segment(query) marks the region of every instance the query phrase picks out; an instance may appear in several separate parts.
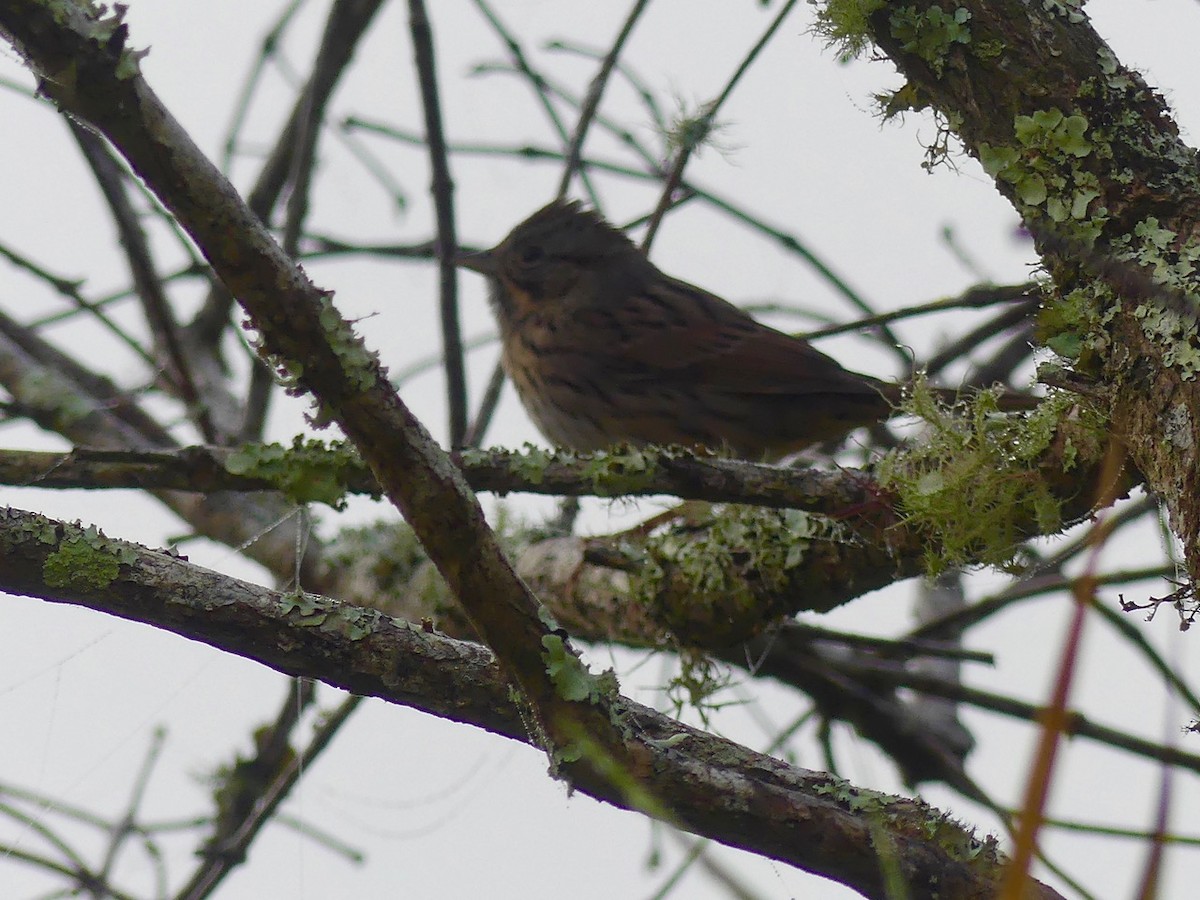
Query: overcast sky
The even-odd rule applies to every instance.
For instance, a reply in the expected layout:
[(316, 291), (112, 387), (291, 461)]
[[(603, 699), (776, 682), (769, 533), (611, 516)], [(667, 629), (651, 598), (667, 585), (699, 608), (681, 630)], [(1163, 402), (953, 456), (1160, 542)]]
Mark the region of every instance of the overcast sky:
[[(221, 897), (650, 897), (681, 858), (681, 843), (640, 816), (606, 808), (546, 777), (546, 758), (527, 746), (370, 700), (300, 786), (285, 808), (368, 854), (358, 867), (278, 824), (268, 828)], [(1016, 233), (1017, 217), (970, 158), (928, 173), (919, 167), (936, 126), (924, 115), (881, 125), (871, 95), (901, 82), (888, 62), (838, 63), (808, 31), (810, 8), (802, 3), (725, 108), (717, 147), (700, 153), (688, 176), (798, 237), (881, 311), (954, 294), (978, 278), (946, 248), (945, 227), (988, 277), (1001, 283), (1029, 278), (1032, 250)], [(250, 731), (274, 715), (290, 683), (276, 672), (151, 628), (23, 597), (0, 599), (0, 779), (107, 814), (123, 808), (156, 725), (167, 727), (166, 742), (145, 802), (148, 820), (175, 819), (209, 811), (204, 774), (247, 748)], [(6, 90), (0, 92), (6, 136), (0, 143), (0, 241), (103, 294), (126, 281), (110, 223), (61, 121), (51, 108)], [(206, 152), (218, 158), (234, 104), (277, 4), (223, 1), (195, 4), (130, 2), (131, 45), (151, 48), (142, 72)], [(660, 267), (740, 303), (781, 302), (841, 321), (854, 313), (803, 261), (718, 213), (691, 206), (666, 221), (653, 252)], [(665, 102), (693, 108), (717, 94), (779, 4), (709, 0), (657, 0), (624, 54)], [(448, 134), (452, 140), (553, 143), (526, 86), (509, 76), (467, 77), (473, 63), (503, 59), (503, 49), (468, 2), (432, 3)], [(339, 238), (377, 243), (427, 239), (432, 220), (424, 151), (366, 135), (362, 139), (408, 194), (399, 211), (341, 143), (325, 137), (311, 228)], [(438, 350), (434, 267), (355, 259), (305, 264), (395, 372)], [(1200, 6), (1192, 0), (1090, 0), (1086, 8), (1123, 62), (1139, 67), (1171, 102), (1190, 142), (1200, 133)], [(1090, 624), (1075, 702), (1110, 724), (1167, 741), (1188, 719), (1109, 632)], [(490, 245), (555, 193), (558, 166), (492, 158), (455, 159), (459, 232), (464, 244)], [(362, 49), (332, 109), (419, 131), (421, 121), (403, 4), (390, 4)], [(1158, 772), (1123, 756), (1080, 746), (1067, 752), (1053, 795), (1063, 811), (1110, 824), (1151, 825)], [(971, 669), (971, 683), (1041, 702), (1047, 696), (1067, 604), (1045, 601), (1000, 618), (973, 636), (979, 648), (1002, 653), (996, 669)], [(582, 94), (594, 64), (537, 48), (552, 37), (603, 47), (619, 27), (626, 3), (498, 2), (502, 15), (547, 70)], [(179, 534), (179, 523), (140, 495), (0, 489), (3, 503), (100, 525), (109, 535), (159, 547)], [(1060, 862), (1104, 897), (1129, 896), (1144, 850), (1133, 842), (1054, 834), (1047, 843)], [(1032, 737), (1029, 727), (968, 712), (982, 738), (971, 771), (1004, 801), (1017, 804)], [(753, 681), (728, 695), (743, 702), (718, 719), (721, 732), (759, 748), (806, 708), (802, 697)], [(779, 864), (720, 848), (715, 855), (764, 897), (840, 898), (852, 893)], [(244, 190), (290, 104), (292, 84), (273, 66), (256, 101), (233, 179)], [(861, 599), (819, 621), (836, 627), (891, 634), (909, 617), (910, 584)], [(0, 260), (0, 306), (24, 322), (64, 306), (40, 286)], [(600, 647), (589, 655), (599, 668), (616, 664), (627, 692), (654, 703), (666, 663)], [(888, 762), (839, 731), (834, 737), (848, 778), (865, 787), (902, 791)], [(445, 436), (444, 386), (436, 370), (405, 383), (402, 396), (437, 435)], [(824, 341), (822, 348), (857, 370), (897, 378), (894, 358), (859, 336)], [(286, 37), (283, 54), (295, 71), (306, 72), (327, 4), (308, 3)], [(620, 223), (652, 207), (653, 187), (614, 178), (600, 182), (606, 213)], [(125, 350), (82, 321), (48, 332), (67, 349), (120, 360)], [(540, 439), (508, 389), (488, 441), (509, 446)], [(263, 574), (225, 547), (191, 541), (185, 551), (197, 563), (259, 581)], [(1184, 671), (1197, 647), (1164, 616), (1140, 628)], [(53, 881), (0, 855), (5, 897), (45, 896)], [(467, 337), (492, 333), (482, 282), (463, 276), (463, 312)], [(1174, 781), (1176, 828), (1200, 834), (1200, 798), (1193, 776)], [(617, 507), (587, 503), (586, 527), (606, 531), (654, 511), (653, 503)], [(950, 317), (900, 326), (901, 339), (924, 351), (964, 326)], [(1161, 536), (1150, 530), (1108, 550), (1111, 566), (1162, 555)], [(1161, 897), (1190, 897), (1197, 855), (1182, 849), (1169, 854), (1171, 881)], [(618, 85), (603, 109), (653, 137), (632, 91)], [(927, 799), (990, 831), (995, 818), (947, 791), (932, 789)], [(60, 447), (59, 440), (22, 425), (4, 427), (0, 447)], [(489, 343), (470, 355), (472, 398), (477, 398), (497, 356)], [(342, 520), (323, 512), (323, 529), (391, 514), (385, 506), (360, 500)], [(673, 897), (729, 896), (696, 867)], [(286, 441), (302, 425), (299, 403), (276, 409), (272, 436)], [(0, 842), (37, 847), (32, 833), (0, 815)], [(793, 746), (797, 765), (824, 767), (809, 731)], [(25, 86), (33, 82), (11, 51), (0, 58), (0, 77)], [(191, 870), (187, 837), (170, 845), (175, 880)], [(624, 159), (617, 144), (595, 129), (590, 151)], [(549, 501), (519, 497), (512, 505), (533, 518), (553, 507)], [(973, 596), (1001, 579), (985, 571), (973, 578)], [(159, 236), (162, 259), (182, 261), (179, 250)], [(337, 691), (323, 689), (323, 706), (337, 705)], [(795, 331), (805, 318), (771, 320)], [(176, 295), (194, 303), (202, 295), (193, 287)], [(144, 866), (133, 852), (127, 872)]]

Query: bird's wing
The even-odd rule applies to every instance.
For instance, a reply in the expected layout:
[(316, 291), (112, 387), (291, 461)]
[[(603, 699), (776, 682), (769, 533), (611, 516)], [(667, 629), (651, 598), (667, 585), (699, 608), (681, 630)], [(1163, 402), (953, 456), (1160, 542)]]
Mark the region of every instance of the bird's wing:
[(625, 295), (619, 318), (629, 326), (619, 337), (619, 353), (627, 363), (638, 363), (635, 379), (685, 383), (731, 394), (837, 394), (878, 396), (884, 383), (844, 369), (837, 361), (800, 340), (762, 324), (728, 302), (693, 285), (663, 276), (651, 285)]

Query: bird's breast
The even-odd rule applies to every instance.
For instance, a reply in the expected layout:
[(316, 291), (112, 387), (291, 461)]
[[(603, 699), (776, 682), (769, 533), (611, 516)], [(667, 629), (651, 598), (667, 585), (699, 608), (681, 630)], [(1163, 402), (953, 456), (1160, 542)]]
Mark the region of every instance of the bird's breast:
[(531, 313), (513, 323), (503, 334), (503, 365), (531, 419), (548, 440), (557, 445), (583, 451), (601, 449), (614, 442), (606, 423), (612, 416), (614, 400), (605, 382), (603, 368), (597, 361), (594, 344), (585, 341), (578, 329), (556, 317)]

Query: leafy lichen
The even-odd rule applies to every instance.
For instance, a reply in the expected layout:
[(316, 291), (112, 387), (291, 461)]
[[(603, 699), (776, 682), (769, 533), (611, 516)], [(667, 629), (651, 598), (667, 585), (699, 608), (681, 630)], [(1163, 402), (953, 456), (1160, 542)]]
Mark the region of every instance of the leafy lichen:
[(47, 557), (43, 564), (43, 579), (48, 587), (87, 590), (103, 590), (117, 579), (121, 564), (132, 565), (136, 560), (136, 551), (128, 545), (107, 538), (94, 526), (83, 528), (73, 526), (66, 529), (58, 544), (58, 549)]
[(380, 365), (377, 354), (367, 348), (361, 337), (356, 334), (351, 324), (344, 319), (335, 307), (331, 292), (321, 294), (319, 318), (330, 348), (339, 361), (347, 380), (353, 389), (364, 392), (372, 387), (385, 372)]
[(1093, 153), (1095, 146), (1088, 136), (1089, 121), (1079, 113), (1067, 115), (1056, 107), (1014, 117), (1014, 143), (1007, 145), (979, 144), (979, 159), (987, 174), (1011, 185), (1019, 209), (1027, 220), (1035, 221), (1044, 216), (1054, 224), (1057, 233), (1092, 247), (1107, 220), (1107, 210), (1102, 208), (1091, 209), (1092, 202), (1102, 195), (1098, 176), (1078, 163)]
[(965, 45), (971, 42), (971, 33), (967, 24), (971, 17), (970, 11), (962, 7), (956, 7), (948, 12), (937, 4), (923, 9), (913, 6), (905, 6), (895, 9), (890, 16), (889, 25), (893, 37), (900, 42), (902, 51), (913, 54), (924, 60), (937, 77), (941, 78), (951, 49), (956, 45)]
[(1134, 227), (1132, 235), (1124, 235), (1112, 242), (1116, 257), (1148, 273), (1155, 284), (1162, 286), (1164, 296), (1151, 296), (1139, 303), (1132, 311), (1147, 338), (1162, 348), (1161, 363), (1178, 370), (1183, 380), (1193, 380), (1200, 371), (1200, 336), (1198, 332), (1196, 312), (1200, 305), (1200, 300), (1191, 292), (1200, 255), (1200, 243), (1193, 236), (1184, 239), (1174, 231), (1162, 227), (1157, 217), (1147, 217)]
[(345, 442), (326, 443), (296, 436), (290, 449), (279, 444), (255, 444), (245, 445), (233, 452), (225, 461), (225, 469), (232, 474), (266, 480), (295, 503), (322, 502), (337, 510), (345, 508), (348, 481), (353, 477), (362, 477), (365, 467), (353, 446)]
[(561, 636), (554, 634), (547, 634), (542, 637), (543, 654), (546, 670), (560, 697), (571, 702), (596, 701), (602, 692), (596, 679), (576, 654), (572, 652)]

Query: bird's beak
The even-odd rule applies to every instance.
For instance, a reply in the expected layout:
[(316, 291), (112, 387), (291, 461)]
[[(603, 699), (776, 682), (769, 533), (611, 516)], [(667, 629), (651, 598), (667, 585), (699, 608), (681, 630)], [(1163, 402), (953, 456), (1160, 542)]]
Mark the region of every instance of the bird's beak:
[(497, 274), (497, 261), (494, 251), (486, 250), (473, 253), (458, 253), (454, 258), (455, 265), (474, 271), (487, 276), (493, 276)]

